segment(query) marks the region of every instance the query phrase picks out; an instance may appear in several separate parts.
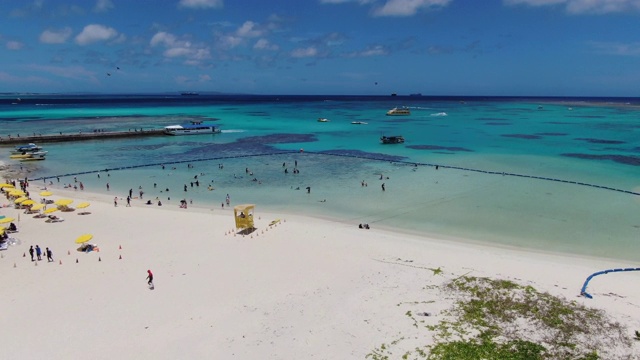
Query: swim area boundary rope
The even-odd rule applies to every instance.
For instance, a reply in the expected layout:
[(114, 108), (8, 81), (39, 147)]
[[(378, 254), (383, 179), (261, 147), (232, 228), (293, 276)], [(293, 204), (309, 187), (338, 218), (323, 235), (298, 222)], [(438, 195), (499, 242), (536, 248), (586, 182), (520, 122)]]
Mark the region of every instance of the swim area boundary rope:
[(593, 278), (596, 276), (606, 274), (613, 272), (637, 271), (640, 271), (640, 267), (638, 268), (619, 268), (600, 271), (592, 274), (586, 279), (581, 290), (580, 295), (590, 299), (594, 298), (590, 294), (586, 292), (586, 289), (588, 284), (591, 280)]
[(297, 153), (306, 154), (345, 157), (405, 164), (412, 166), (423, 166), (472, 172), (494, 175), (509, 176), (542, 180), (585, 186), (606, 190), (630, 194), (640, 196), (640, 192), (638, 192), (593, 184), (575, 181), (531, 175), (505, 172), (492, 171), (439, 164), (423, 163), (404, 160), (391, 160), (387, 158), (371, 157), (359, 155), (341, 154), (337, 154), (322, 152), (312, 152), (291, 150), (285, 151), (269, 153), (228, 156), (174, 161), (137, 165), (107, 169), (95, 170), (29, 179), (29, 181), (47, 180), (48, 179), (69, 176), (76, 176), (80, 175), (139, 168), (177, 164), (241, 158), (284, 155), (289, 155)]

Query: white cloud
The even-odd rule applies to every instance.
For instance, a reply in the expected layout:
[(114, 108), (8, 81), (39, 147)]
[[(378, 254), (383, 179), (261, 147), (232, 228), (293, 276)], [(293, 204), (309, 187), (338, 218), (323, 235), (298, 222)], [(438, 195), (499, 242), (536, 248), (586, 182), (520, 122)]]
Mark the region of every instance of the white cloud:
[(97, 0), (97, 1), (93, 9), (94, 12), (106, 12), (114, 8), (114, 6), (111, 0)]
[(314, 57), (318, 55), (318, 51), (317, 48), (311, 46), (311, 47), (304, 48), (300, 48), (296, 49), (291, 52), (291, 56), (295, 58), (299, 58)]
[(75, 37), (76, 43), (80, 45), (86, 45), (97, 42), (102, 41), (106, 41), (118, 38), (118, 33), (115, 29), (102, 25), (96, 24), (92, 24), (84, 27), (83, 31)]
[(202, 74), (198, 76), (198, 80), (201, 82), (208, 82), (212, 80), (212, 78), (208, 75), (206, 74)]
[(278, 45), (270, 43), (267, 39), (260, 39), (254, 44), (253, 48), (257, 50), (269, 50), (274, 51), (279, 49)]
[(67, 27), (57, 30), (53, 30), (49, 29), (42, 32), (39, 38), (39, 41), (46, 44), (58, 44), (65, 43), (70, 36), (71, 36), (72, 32), (71, 28)]
[(628, 56), (640, 56), (640, 42), (630, 43), (621, 43), (615, 42), (611, 43), (605, 42), (594, 42), (590, 44), (595, 48), (597, 52), (609, 55)]
[(16, 41), (7, 41), (7, 43), (5, 45), (7, 49), (12, 50), (19, 50), (23, 48), (24, 46), (24, 44), (20, 42)]
[(374, 10), (374, 16), (411, 16), (416, 14), (420, 10), (447, 6), (452, 0), (387, 0), (384, 5)]
[(376, 46), (371, 46), (364, 50), (345, 54), (344, 56), (350, 58), (362, 57), (381, 56), (388, 55), (389, 53), (389, 49), (382, 45), (374, 45)]
[(172, 46), (176, 41), (176, 37), (172, 34), (161, 31), (155, 34), (150, 41), (150, 45), (155, 46), (159, 44), (163, 44), (167, 46)]
[(537, 6), (564, 5), (567, 12), (573, 14), (599, 14), (621, 12), (634, 10), (636, 11), (640, 10), (640, 0), (503, 0), (506, 5), (520, 5), (520, 4), (537, 7)]
[(221, 36), (220, 39), (221, 45), (222, 45), (228, 48), (233, 48), (241, 44), (243, 40), (241, 37), (231, 35), (227, 35), (225, 36)]
[(203, 61), (211, 57), (209, 48), (201, 44), (195, 44), (187, 40), (178, 39), (175, 35), (162, 31), (155, 34), (150, 41), (150, 46), (163, 46), (166, 48), (163, 53), (163, 56), (167, 58), (185, 58), (185, 64), (192, 65), (201, 65)]
[(262, 31), (257, 29), (257, 24), (251, 21), (246, 21), (236, 32), (237, 35), (241, 37), (257, 37), (261, 36), (263, 32)]
[(223, 0), (180, 0), (178, 7), (191, 8), (219, 8), (223, 7)]

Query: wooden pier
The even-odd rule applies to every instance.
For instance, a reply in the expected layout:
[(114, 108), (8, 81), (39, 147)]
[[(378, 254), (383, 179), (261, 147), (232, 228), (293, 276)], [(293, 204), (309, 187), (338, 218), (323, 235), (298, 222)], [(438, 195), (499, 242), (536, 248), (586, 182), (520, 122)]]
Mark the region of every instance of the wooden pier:
[(73, 141), (94, 140), (120, 138), (142, 137), (155, 136), (165, 136), (163, 129), (154, 129), (152, 130), (116, 131), (114, 132), (89, 132), (50, 134), (36, 134), (32, 136), (25, 136), (21, 135), (17, 136), (0, 136), (0, 145), (38, 143), (68, 142)]

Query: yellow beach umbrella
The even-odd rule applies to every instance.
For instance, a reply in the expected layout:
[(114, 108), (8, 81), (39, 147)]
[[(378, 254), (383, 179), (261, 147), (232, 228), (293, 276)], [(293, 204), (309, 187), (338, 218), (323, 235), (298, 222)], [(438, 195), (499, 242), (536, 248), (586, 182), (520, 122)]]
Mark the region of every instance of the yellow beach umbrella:
[(53, 203), (60, 206), (67, 206), (73, 202), (73, 200), (71, 199), (60, 199), (56, 201)]
[(29, 198), (27, 197), (20, 197), (16, 199), (15, 198), (14, 203), (18, 204), (23, 202), (27, 200), (29, 200)]
[(74, 241), (79, 244), (87, 242), (93, 238), (93, 235), (89, 234), (84, 234), (80, 236)]
[(35, 201), (31, 199), (27, 199), (27, 200), (21, 202), (21, 205), (25, 205), (29, 206), (35, 204)]
[(32, 206), (31, 206), (30, 210), (34, 211), (39, 210), (45, 207), (45, 205), (43, 204), (36, 204)]
[(54, 207), (44, 210), (44, 213), (47, 214), (52, 213), (59, 210), (57, 209), (59, 208)]
[(16, 197), (24, 196), (26, 194), (25, 192), (21, 190), (14, 189), (7, 193), (11, 196), (18, 196)]
[(9, 223), (14, 221), (16, 219), (11, 217), (10, 217), (6, 217), (2, 219), (0, 219), (0, 224)]
[(6, 183), (2, 183), (1, 185), (0, 183), (0, 188), (15, 188), (15, 186), (11, 184)]
[(83, 202), (79, 204), (75, 207), (77, 208), (81, 208), (79, 209), (85, 208), (90, 206), (90, 203), (86, 202)]
[(45, 191), (47, 190), (40, 192), (40, 196), (44, 196), (44, 197), (53, 195), (54, 194), (50, 191)]

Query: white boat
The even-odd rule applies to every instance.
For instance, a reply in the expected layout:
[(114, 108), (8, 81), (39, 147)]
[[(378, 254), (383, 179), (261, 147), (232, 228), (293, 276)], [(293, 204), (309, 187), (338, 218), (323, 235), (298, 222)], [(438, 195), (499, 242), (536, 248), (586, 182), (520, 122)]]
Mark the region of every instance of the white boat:
[(365, 125), (369, 123), (361, 121), (360, 121), (354, 121), (350, 123), (352, 124), (361, 125)]
[(387, 111), (386, 115), (391, 116), (403, 116), (409, 115), (411, 114), (409, 109), (405, 107), (400, 108), (396, 107), (392, 109), (388, 111)]
[(321, 122), (329, 122), (330, 120), (326, 118), (318, 118), (318, 120), (316, 121)]
[(164, 129), (164, 133), (170, 135), (190, 135), (205, 134), (220, 133), (221, 129), (217, 126), (212, 124), (205, 124), (200, 121), (192, 121), (191, 123), (187, 124), (166, 126)]
[(38, 146), (37, 145), (33, 143), (28, 143), (30, 144), (16, 146), (11, 152), (11, 154), (22, 154), (26, 152), (36, 152), (42, 150), (42, 147)]

